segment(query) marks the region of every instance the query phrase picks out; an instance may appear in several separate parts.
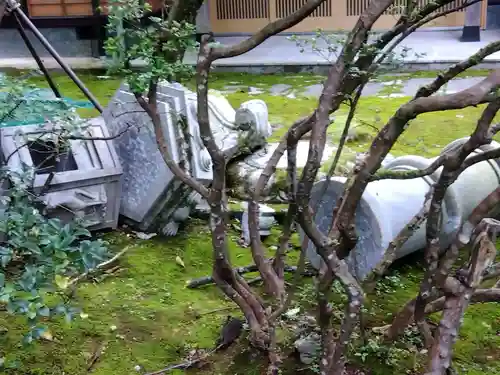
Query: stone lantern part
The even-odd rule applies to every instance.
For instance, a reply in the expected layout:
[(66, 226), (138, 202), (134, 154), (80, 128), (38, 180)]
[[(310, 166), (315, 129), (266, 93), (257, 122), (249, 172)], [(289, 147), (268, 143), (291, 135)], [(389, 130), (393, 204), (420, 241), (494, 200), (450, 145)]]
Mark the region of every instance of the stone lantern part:
[[(390, 179), (375, 181), (368, 184), (356, 210), (355, 223), (359, 241), (347, 260), (351, 269), (360, 280), (364, 279), (367, 275), (382, 259), (389, 244), (415, 215), (419, 212), (432, 185), (438, 181), (442, 168), (440, 168), (432, 174), (421, 178), (405, 180), (396, 180)], [(442, 247), (445, 248), (451, 244), (461, 225), (480, 202), (500, 185), (500, 167), (497, 160), (488, 160), (476, 164), (466, 169), (448, 189), (443, 203), (442, 220), (440, 238)], [(311, 196), (311, 204), (316, 207), (315, 222), (323, 233), (328, 233), (332, 222), (333, 211), (337, 200), (344, 192), (345, 177), (333, 177), (330, 182), (322, 181), (315, 184)], [(397, 171), (408, 171), (427, 168), (436, 158), (430, 159), (419, 156), (408, 155), (393, 159), (385, 165), (385, 169)], [(398, 259), (425, 247), (425, 221), (420, 227), (397, 252)], [(311, 241), (307, 241), (307, 256), (312, 265), (319, 270), (322, 260)], [(474, 151), (470, 156), (500, 147), (499, 143), (493, 142)], [(446, 146), (443, 153), (462, 144), (467, 139), (459, 139)], [(305, 236), (302, 230), (300, 234), (303, 240)], [(326, 185), (326, 193), (322, 195)]]
[[(113, 141), (124, 170), (121, 203), (121, 214), (129, 224), (142, 231), (160, 231), (166, 235), (176, 235), (180, 223), (188, 218), (191, 211), (200, 201), (200, 197), (175, 177), (164, 161), (158, 147), (151, 120), (137, 102), (135, 96), (124, 83), (117, 91), (103, 114), (106, 123), (112, 134), (121, 134)], [(194, 178), (204, 184), (209, 185), (213, 179), (211, 158), (201, 139), (199, 125), (197, 119), (197, 95), (178, 83), (159, 82), (157, 98), (161, 124), (170, 153), (169, 157)], [(251, 100), (244, 103), (236, 111), (230, 104), (227, 99), (217, 92), (210, 92), (208, 97), (209, 117), (210, 126), (216, 142), (222, 151), (239, 148), (242, 153), (263, 147), (272, 130), (268, 120), (268, 112), (266, 104), (261, 100)]]
[[(7, 167), (13, 171), (22, 171), (25, 166), (34, 170), (33, 192), (38, 195), (44, 205), (47, 217), (59, 217), (64, 223), (75, 217), (84, 218), (90, 230), (117, 227), (119, 212), (119, 203), (122, 169), (111, 140), (70, 140), (68, 149), (58, 152), (54, 147), (57, 135), (61, 129), (59, 124), (13, 126), (0, 129), (1, 159), (7, 160)], [(86, 122), (83, 126), (83, 138), (110, 138), (109, 133), (102, 118), (96, 118)]]

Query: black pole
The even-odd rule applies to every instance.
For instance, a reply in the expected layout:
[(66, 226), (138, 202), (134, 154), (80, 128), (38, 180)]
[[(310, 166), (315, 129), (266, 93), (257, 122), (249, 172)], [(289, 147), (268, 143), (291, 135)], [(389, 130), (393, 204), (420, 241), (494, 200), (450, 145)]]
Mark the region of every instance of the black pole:
[(15, 21), (16, 19), (18, 31), (32, 56), (35, 60), (39, 68), (42, 72), (50, 87), (54, 94), (58, 98), (62, 97), (58, 89), (49, 73), (28, 37), (17, 14), (18, 13), (14, 13)]
[(96, 98), (90, 92), (85, 86), (82, 81), (78, 78), (71, 68), (64, 62), (55, 50), (46, 39), (40, 32), (26, 15), (19, 9), (19, 5), (16, 0), (7, 0), (7, 3), (11, 11), (12, 12), (16, 12), (37, 38), (41, 43), (58, 63), (65, 72), (73, 81), (82, 92), (92, 103), (97, 110), (101, 113), (103, 112), (103, 109)]

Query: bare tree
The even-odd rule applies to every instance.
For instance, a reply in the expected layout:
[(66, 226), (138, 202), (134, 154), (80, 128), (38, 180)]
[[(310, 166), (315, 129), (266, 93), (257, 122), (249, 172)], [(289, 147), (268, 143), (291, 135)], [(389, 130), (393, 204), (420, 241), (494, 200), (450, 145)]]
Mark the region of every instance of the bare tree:
[[(358, 100), (350, 100), (351, 96), (359, 97), (364, 86), (382, 64), (384, 60), (407, 36), (426, 23), (477, 2), (473, 1), (453, 8), (453, 0), (436, 0), (419, 7), (411, 2), (391, 29), (370, 40), (372, 26), (393, 4), (394, 0), (372, 0), (362, 14), (347, 38), (337, 59), (331, 64), (318, 105), (313, 113), (295, 122), (288, 130), (263, 171), (249, 199), (249, 222), (252, 256), (269, 298), (262, 297), (233, 269), (228, 250), (228, 204), (226, 174), (228, 163), (239, 150), (234, 149), (224, 152), (218, 147), (210, 128), (208, 110), (208, 91), (211, 67), (216, 60), (238, 56), (255, 48), (272, 36), (297, 24), (314, 12), (324, 0), (309, 0), (300, 9), (289, 16), (270, 23), (252, 36), (233, 46), (221, 46), (210, 44), (208, 36), (203, 38), (199, 47), (196, 71), (198, 115), (201, 138), (213, 161), (213, 183), (208, 187), (199, 183), (173, 161), (162, 130), (156, 95), (158, 79), (151, 79), (147, 93), (135, 92), (136, 98), (152, 120), (159, 149), (166, 164), (177, 177), (207, 200), (211, 210), (210, 221), (213, 249), (213, 279), (224, 294), (236, 303), (244, 314), (250, 327), (251, 344), (269, 353), (269, 374), (278, 374), (280, 360), (275, 341), (275, 323), (288, 305), (294, 289), (287, 289), (284, 280), (284, 256), (294, 221), (298, 223), (315, 247), (324, 262), (317, 286), (318, 322), (322, 333), (321, 374), (342, 375), (346, 362), (346, 347), (359, 320), (366, 287), (350, 271), (345, 260), (357, 243), (355, 212), (368, 183), (373, 180), (415, 178), (427, 175), (443, 166), (441, 176), (421, 211), (391, 244), (384, 259), (368, 279), (374, 283), (393, 260), (395, 252), (426, 219), (427, 246), (425, 251), (426, 271), (419, 294), (396, 318), (388, 334), (395, 337), (414, 320), (418, 325), (428, 346), (432, 347), (429, 374), (442, 374), (450, 365), (451, 352), (450, 327), (458, 329), (460, 317), (465, 313), (467, 296), (473, 296), (472, 300), (498, 300), (498, 289), (485, 290), (478, 287), (487, 266), (496, 256), (488, 237), (497, 224), (491, 221), (481, 222), (489, 213), (481, 206), (463, 227), (455, 242), (443, 256), (439, 252), (439, 220), (443, 199), (447, 189), (465, 169), (480, 161), (500, 156), (499, 150), (467, 158), (475, 148), (490, 142), (499, 128), (490, 124), (500, 108), (500, 99), (496, 93), (500, 83), (500, 70), (494, 71), (478, 84), (457, 93), (438, 96), (433, 95), (449, 81), (500, 49), (500, 42), (493, 42), (469, 58), (449, 68), (419, 90), (413, 98), (399, 108), (375, 137), (364, 159), (358, 162), (345, 185), (345, 190), (337, 206), (329, 233), (322, 233), (315, 224), (310, 204), (312, 188), (320, 168), (331, 114), (348, 101), (353, 114)], [(409, 121), (425, 113), (465, 108), (487, 103), (469, 140), (458, 148), (440, 157), (426, 170), (401, 174), (380, 170), (382, 161), (409, 125)], [(264, 190), (285, 150), (288, 155), (288, 187), (289, 207), (280, 244), (272, 260), (266, 258), (259, 234), (259, 206)], [(459, 251), (468, 241), (474, 228), (480, 223), (470, 264), (466, 267), (468, 284), (454, 292), (449, 285), (457, 285), (457, 279), (449, 276)], [(342, 324), (338, 333), (332, 324), (331, 291), (334, 280), (341, 281), (348, 299)], [(168, 4), (168, 21), (193, 20), (202, 0), (173, 1)], [(309, 152), (306, 166), (298, 177), (296, 162), (297, 143), (310, 131)], [(433, 335), (425, 321), (426, 314), (444, 308), (441, 327)], [(171, 37), (166, 29), (158, 46), (157, 53), (162, 54), (161, 43)], [(497, 203), (500, 195), (496, 193), (489, 198), (488, 208)], [(305, 254), (303, 248), (299, 269), (303, 266)]]

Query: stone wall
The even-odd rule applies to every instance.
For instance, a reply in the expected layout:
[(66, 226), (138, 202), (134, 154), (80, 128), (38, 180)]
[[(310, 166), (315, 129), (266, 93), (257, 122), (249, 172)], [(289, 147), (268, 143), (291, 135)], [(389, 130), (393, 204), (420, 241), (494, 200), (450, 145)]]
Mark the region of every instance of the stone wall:
[[(47, 39), (62, 57), (92, 57), (91, 40), (78, 40), (76, 30), (72, 28), (45, 28), (39, 30)], [(0, 59), (11, 58), (29, 58), (31, 55), (19, 34), (18, 29), (0, 29)], [(50, 55), (31, 32), (27, 31), (29, 38), (32, 42), (40, 56), (45, 57), (50, 57)]]

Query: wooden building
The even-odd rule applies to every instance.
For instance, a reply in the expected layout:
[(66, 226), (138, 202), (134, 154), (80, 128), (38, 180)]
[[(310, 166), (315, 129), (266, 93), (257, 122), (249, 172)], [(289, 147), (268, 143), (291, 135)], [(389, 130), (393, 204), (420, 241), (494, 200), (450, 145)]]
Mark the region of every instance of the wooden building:
[[(212, 31), (217, 34), (252, 33), (265, 25), (270, 21), (287, 16), (301, 7), (308, 0), (207, 0)], [(21, 0), (21, 4), (23, 9), (36, 25), (44, 25), (40, 27), (57, 27), (61, 24), (67, 26), (90, 25), (94, 23), (98, 17), (103, 16), (99, 9), (106, 6), (107, 0)], [(368, 4), (370, 0), (326, 0), (310, 17), (288, 31), (295, 32), (311, 32), (318, 28), (326, 30), (347, 30), (351, 29), (358, 17)], [(388, 10), (375, 25), (375, 29), (386, 29), (390, 27), (401, 13), (406, 0), (396, 0), (395, 5)], [(427, 25), (427, 27), (452, 27), (463, 26), (465, 12), (462, 10), (441, 18)], [(161, 0), (147, 0), (156, 8), (161, 4)], [(464, 0), (455, 0), (454, 5), (461, 4)], [(419, 0), (420, 5), (432, 0)]]
[[(212, 31), (217, 34), (251, 33), (256, 31), (271, 21), (287, 16), (300, 8), (307, 0), (209, 0), (208, 4)], [(310, 32), (320, 28), (324, 30), (349, 30), (353, 27), (359, 16), (368, 5), (369, 0), (327, 0), (308, 18), (288, 31), (293, 32)], [(375, 25), (374, 29), (388, 29), (394, 24), (403, 10), (406, 0), (396, 0), (394, 5), (388, 9)], [(460, 27), (464, 25), (465, 12), (462, 10), (438, 19), (426, 25), (426, 27)], [(463, 3), (465, 0), (455, 0), (450, 7), (454, 7)], [(432, 0), (418, 0), (422, 5)]]
[[(43, 28), (74, 27), (76, 28), (102, 25), (106, 19), (106, 10), (107, 0), (18, 0), (23, 10), (37, 27)], [(15, 26), (12, 21), (11, 17), (6, 17), (2, 22), (1, 27), (10, 27)], [(154, 9), (159, 9), (163, 0), (146, 0), (151, 4)]]
[[(300, 8), (308, 0), (207, 0), (197, 20), (199, 28), (204, 29), (209, 28), (214, 34), (247, 34), (255, 32), (271, 21), (287, 16)], [(19, 0), (24, 11), (38, 28), (56, 28), (60, 27), (75, 28), (81, 39), (103, 40), (105, 36), (103, 27), (106, 21), (106, 8), (107, 0)], [(287, 32), (312, 32), (319, 28), (326, 30), (350, 30), (360, 15), (369, 3), (369, 0), (326, 0), (313, 14)], [(390, 28), (396, 21), (401, 14), (406, 0), (395, 0), (395, 4), (389, 9), (385, 13), (375, 25), (374, 30), (381, 30)], [(466, 12), (461, 10), (440, 18), (426, 25), (425, 27), (455, 28), (464, 26)], [(481, 4), (481, 28), (485, 28), (487, 2), (493, 0), (483, 0)], [(4, 17), (0, 27), (15, 27), (12, 17)], [(163, 0), (147, 0), (155, 9), (159, 9)], [(455, 0), (449, 7), (455, 7), (467, 0)], [(418, 0), (421, 5), (433, 0)]]

